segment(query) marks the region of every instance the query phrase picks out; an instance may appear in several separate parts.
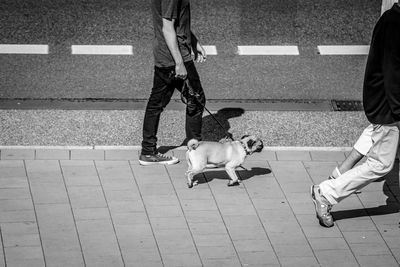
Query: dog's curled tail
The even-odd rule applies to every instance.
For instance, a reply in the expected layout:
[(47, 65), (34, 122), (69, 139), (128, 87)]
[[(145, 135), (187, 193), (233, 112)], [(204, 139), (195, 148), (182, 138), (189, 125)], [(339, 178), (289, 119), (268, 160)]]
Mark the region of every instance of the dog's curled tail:
[(199, 143), (199, 141), (195, 139), (192, 139), (188, 141), (187, 146), (187, 147), (189, 151), (194, 150), (198, 147)]

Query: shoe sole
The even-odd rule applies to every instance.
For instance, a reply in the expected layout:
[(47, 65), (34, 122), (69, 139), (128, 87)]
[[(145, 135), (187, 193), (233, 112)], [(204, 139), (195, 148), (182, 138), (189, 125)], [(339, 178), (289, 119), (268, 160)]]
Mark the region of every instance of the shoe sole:
[(157, 162), (151, 162), (143, 161), (139, 160), (139, 164), (144, 166), (157, 165), (171, 165), (179, 163), (179, 160), (178, 159), (173, 161)]
[(316, 213), (316, 218), (318, 219), (319, 223), (321, 226), (329, 228), (330, 227), (334, 226), (335, 225), (328, 226), (324, 224), (322, 218), (321, 219), (319, 215), (318, 217), (317, 207), (318, 209), (317, 203), (315, 198), (315, 194), (313, 188), (314, 190), (314, 185), (312, 185), (310, 189), (311, 191), (311, 197), (315, 207)]

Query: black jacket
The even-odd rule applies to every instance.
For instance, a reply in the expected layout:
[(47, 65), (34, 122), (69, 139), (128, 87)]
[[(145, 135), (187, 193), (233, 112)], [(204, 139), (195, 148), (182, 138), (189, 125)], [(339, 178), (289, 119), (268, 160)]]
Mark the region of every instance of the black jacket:
[(372, 123), (377, 124), (389, 124), (400, 121), (400, 6), (394, 4), (392, 8), (384, 13), (380, 18), (374, 28), (366, 67), (363, 88), (363, 102), (364, 110), (368, 120)]

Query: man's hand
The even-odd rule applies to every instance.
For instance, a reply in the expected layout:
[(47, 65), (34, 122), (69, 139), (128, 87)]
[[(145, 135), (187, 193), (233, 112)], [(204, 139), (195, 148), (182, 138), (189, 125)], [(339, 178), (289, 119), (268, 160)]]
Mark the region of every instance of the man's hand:
[(176, 64), (175, 69), (175, 77), (185, 80), (187, 76), (187, 71), (185, 66), (183, 62), (182, 62), (178, 64)]
[(196, 48), (194, 52), (196, 62), (204, 62), (206, 61), (206, 57), (207, 57), (206, 53), (204, 49), (198, 41), (196, 44)]

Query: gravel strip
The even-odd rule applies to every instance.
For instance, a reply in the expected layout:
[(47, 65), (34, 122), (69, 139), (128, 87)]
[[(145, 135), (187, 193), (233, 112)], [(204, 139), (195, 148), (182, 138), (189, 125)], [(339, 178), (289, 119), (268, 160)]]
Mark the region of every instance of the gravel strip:
[[(105, 111), (93, 110), (0, 110), (0, 146), (7, 146), (21, 145), (26, 146), (131, 146), (140, 145), (141, 139), (142, 122), (144, 115), (144, 111), (132, 110), (109, 110)], [(227, 109), (213, 113), (226, 129), (229, 129), (235, 139), (245, 134), (253, 134), (260, 137), (267, 146), (334, 147), (351, 147), (359, 135), (368, 124), (363, 112), (313, 112), (275, 111), (244, 111), (240, 109)], [(185, 111), (174, 111), (166, 110), (162, 115), (158, 133), (159, 145), (172, 146), (181, 144), (185, 136), (184, 129)], [(204, 112), (203, 129), (204, 140), (218, 140), (224, 136), (224, 132), (211, 116)]]

